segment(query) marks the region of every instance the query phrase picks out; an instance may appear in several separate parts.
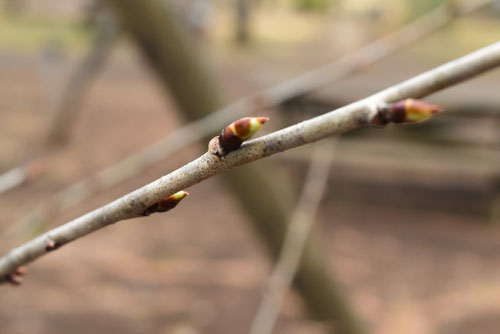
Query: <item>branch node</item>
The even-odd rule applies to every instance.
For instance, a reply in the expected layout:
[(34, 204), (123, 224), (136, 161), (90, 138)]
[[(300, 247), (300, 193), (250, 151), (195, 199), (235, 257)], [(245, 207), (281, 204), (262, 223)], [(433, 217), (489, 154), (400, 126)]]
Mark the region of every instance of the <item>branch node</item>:
[(47, 240), (45, 242), (45, 248), (46, 252), (48, 252), (52, 251), (56, 249), (60, 246), (57, 242), (49, 238), (47, 238)]
[(230, 152), (239, 148), (243, 142), (251, 138), (269, 119), (268, 117), (245, 117), (233, 122), (224, 128), (219, 136), (213, 138), (209, 143), (208, 149), (210, 153), (219, 157), (225, 156)]
[(219, 158), (228, 154), (229, 152), (225, 150), (220, 141), (220, 136), (216, 136), (210, 140), (208, 147), (208, 152), (218, 157)]

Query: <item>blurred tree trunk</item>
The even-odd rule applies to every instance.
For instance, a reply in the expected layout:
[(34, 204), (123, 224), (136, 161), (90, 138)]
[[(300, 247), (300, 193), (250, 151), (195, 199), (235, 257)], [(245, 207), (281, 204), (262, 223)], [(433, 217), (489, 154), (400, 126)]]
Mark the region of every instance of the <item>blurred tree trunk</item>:
[[(174, 97), (187, 118), (191, 120), (197, 119), (214, 111), (220, 107), (221, 99), (215, 83), (208, 73), (200, 56), (175, 20), (173, 13), (156, 1), (152, 0), (138, 2), (133, 0), (108, 0), (114, 7), (124, 26), (132, 35), (141, 47), (143, 52), (162, 80), (165, 87)], [(277, 257), (283, 241), (290, 215), (292, 205), (291, 192), (287, 182), (280, 181), (284, 175), (268, 159), (261, 163), (238, 168), (224, 176), (226, 181), (245, 209), (247, 214), (252, 218), (253, 226), (258, 232), (273, 258)], [(330, 277), (327, 265), (310, 239), (306, 247), (295, 281), (296, 288), (303, 297), (309, 311), (316, 319), (332, 323), (336, 333), (361, 333), (360, 325), (340, 295), (339, 288)], [(202, 144), (207, 146), (207, 140)]]
[(248, 43), (250, 36), (249, 25), (251, 6), (250, 0), (235, 0), (235, 22), (236, 26), (235, 33), (235, 38), (237, 43), (243, 45)]

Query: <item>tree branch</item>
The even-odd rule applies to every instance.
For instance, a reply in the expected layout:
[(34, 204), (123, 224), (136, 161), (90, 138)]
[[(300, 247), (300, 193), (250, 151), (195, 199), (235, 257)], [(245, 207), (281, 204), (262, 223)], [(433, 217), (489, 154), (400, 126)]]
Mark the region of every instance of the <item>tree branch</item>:
[(369, 97), (336, 110), (247, 142), (238, 149), (221, 158), (208, 152), (191, 162), (167, 175), (112, 202), (52, 230), (12, 250), (0, 258), (0, 277), (6, 277), (21, 265), (26, 264), (46, 254), (46, 240), (52, 240), (60, 246), (121, 220), (139, 217), (148, 207), (177, 192), (230, 169), (280, 152), (367, 125), (382, 111), (380, 107), (385, 102), (391, 102), (410, 97), (418, 98), (456, 84), (500, 65), (500, 41), (489, 46), (408, 80)]
[(5, 230), (0, 237), (7, 238), (24, 229), (48, 220), (71, 207), (89, 198), (94, 194), (117, 184), (139, 173), (147, 167), (156, 163), (187, 146), (196, 142), (210, 134), (215, 132), (233, 119), (254, 113), (256, 109), (265, 109), (277, 106), (288, 100), (307, 93), (348, 76), (389, 56), (439, 30), (451, 23), (455, 17), (469, 14), (491, 3), (493, 0), (480, 0), (462, 5), (454, 9), (447, 3), (439, 6), (432, 11), (389, 34), (341, 58), (291, 79), (245, 97), (211, 114), (178, 129), (152, 145), (103, 170), (88, 178), (82, 180), (57, 193), (49, 202), (41, 205)]

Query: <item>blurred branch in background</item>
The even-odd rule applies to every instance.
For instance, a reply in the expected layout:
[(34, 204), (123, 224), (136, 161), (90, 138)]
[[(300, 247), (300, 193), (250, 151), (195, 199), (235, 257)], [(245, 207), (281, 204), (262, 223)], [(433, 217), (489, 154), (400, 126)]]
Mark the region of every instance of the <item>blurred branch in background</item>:
[(68, 139), (70, 133), (73, 128), (87, 90), (94, 78), (101, 69), (112, 50), (115, 41), (121, 29), (113, 14), (109, 10), (98, 4), (99, 8), (92, 14), (95, 16), (95, 36), (90, 50), (70, 78), (62, 93), (56, 109), (52, 127), (48, 135), (49, 143), (53, 145), (65, 143)]
[(40, 159), (36, 159), (24, 165), (16, 167), (0, 175), (0, 194), (2, 194), (16, 188), (30, 183), (38, 179), (44, 171), (44, 162)]
[[(120, 30), (119, 26), (109, 9), (103, 8), (101, 4), (97, 3), (91, 12), (91, 19), (95, 24), (95, 34), (93, 43), (90, 51), (78, 67), (70, 78), (61, 95), (58, 103), (56, 109), (52, 127), (48, 135), (49, 144), (61, 144), (67, 141), (75, 122), (86, 92), (93, 79), (101, 69), (111, 51)], [(0, 193), (10, 189), (33, 181), (39, 177), (42, 171), (42, 158), (39, 158), (6, 172), (0, 176)], [(45, 147), (39, 155), (46, 157), (52, 149)], [(48, 58), (54, 57), (53, 52), (49, 52)], [(66, 197), (69, 192), (63, 191)], [(48, 85), (53, 85), (53, 82), (49, 82)], [(53, 212), (60, 212), (56, 210)]]
[(303, 253), (304, 247), (317, 213), (320, 203), (325, 191), (333, 160), (337, 137), (320, 143), (316, 144), (312, 154), (306, 178), (295, 210), (290, 221), (279, 257), (270, 277), (267, 287), (250, 329), (249, 334), (271, 334), (277, 320), (286, 292), (290, 289)]
[(235, 0), (235, 23), (236, 27), (235, 32), (235, 40), (238, 44), (243, 45), (248, 44), (250, 37), (250, 18), (251, 12), (252, 0)]
[(42, 226), (61, 213), (89, 198), (95, 194), (118, 184), (140, 173), (148, 167), (192, 144), (215, 133), (226, 124), (235, 119), (268, 108), (278, 106), (289, 100), (323, 86), (335, 82), (379, 61), (431, 34), (438, 31), (453, 21), (454, 14), (463, 15), (469, 14), (491, 3), (491, 0), (483, 0), (469, 3), (452, 12), (448, 5), (443, 5), (431, 12), (396, 31), (322, 67), (303, 74), (289, 80), (243, 98), (229, 105), (190, 123), (172, 132), (164, 138), (119, 162), (100, 171), (94, 175), (80, 181), (60, 191), (50, 200), (42, 204), (18, 221), (14, 223), (0, 235), (2, 239), (11, 238), (17, 234), (24, 235), (27, 230), (41, 230)]

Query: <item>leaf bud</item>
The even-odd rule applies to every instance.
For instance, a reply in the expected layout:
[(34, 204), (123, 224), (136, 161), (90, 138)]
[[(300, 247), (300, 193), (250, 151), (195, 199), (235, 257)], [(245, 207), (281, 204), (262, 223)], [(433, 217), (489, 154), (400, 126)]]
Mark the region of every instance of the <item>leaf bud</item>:
[(182, 199), (189, 195), (189, 193), (185, 191), (180, 191), (156, 203), (149, 207), (144, 211), (142, 215), (144, 216), (148, 216), (153, 213), (158, 212), (165, 212), (175, 208)]

